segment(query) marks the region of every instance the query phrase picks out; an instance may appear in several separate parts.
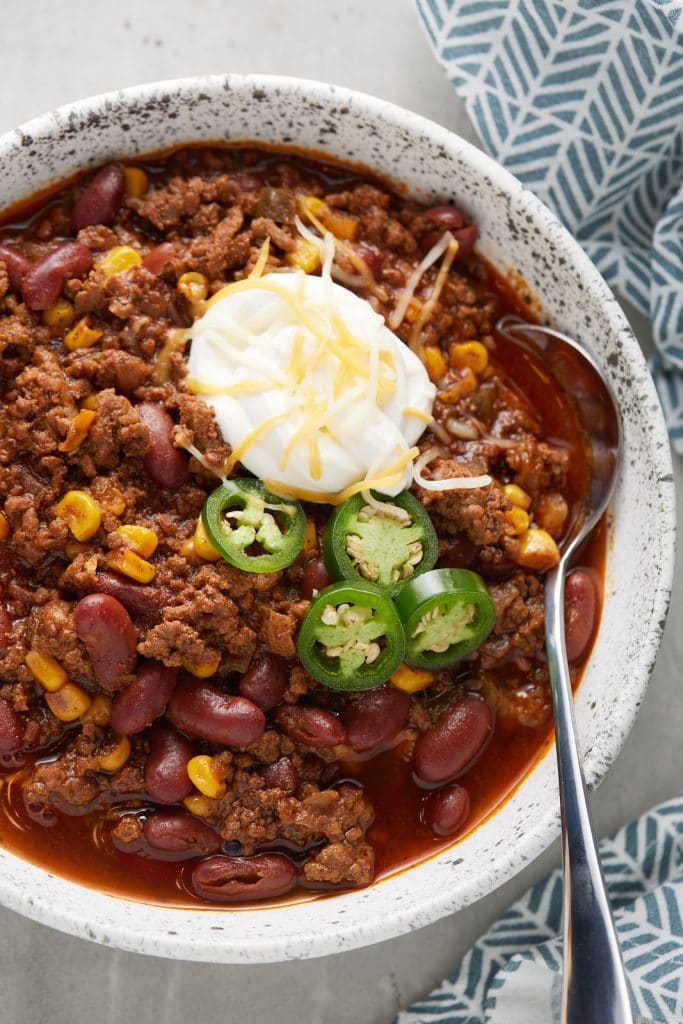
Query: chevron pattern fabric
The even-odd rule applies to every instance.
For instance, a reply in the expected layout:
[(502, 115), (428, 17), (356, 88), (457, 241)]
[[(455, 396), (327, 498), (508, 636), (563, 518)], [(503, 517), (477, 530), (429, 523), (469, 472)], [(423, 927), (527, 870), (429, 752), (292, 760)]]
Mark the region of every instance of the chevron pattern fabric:
[(652, 319), (654, 338), (660, 356), (655, 377), (677, 451), (683, 452), (683, 3), (670, 0), (571, 0), (567, 3), (534, 0), (414, 0), (431, 45), (465, 104), (487, 150), (551, 207), (586, 250), (611, 285)]
[[(641, 1017), (641, 1024), (683, 1024), (683, 795), (661, 805), (601, 843), (601, 856), (635, 1006)], [(476, 943), (455, 972), (435, 991), (397, 1018), (397, 1024), (553, 1024), (559, 1020), (560, 978), (562, 951), (559, 935), (561, 915), (561, 878), (558, 871), (532, 889), (516, 904)]]

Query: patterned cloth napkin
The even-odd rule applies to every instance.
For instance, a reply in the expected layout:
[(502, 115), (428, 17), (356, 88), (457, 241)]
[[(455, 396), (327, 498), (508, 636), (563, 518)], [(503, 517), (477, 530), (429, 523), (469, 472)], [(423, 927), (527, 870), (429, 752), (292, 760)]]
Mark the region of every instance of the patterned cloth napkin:
[[(662, 804), (599, 845), (634, 1003), (643, 1024), (683, 1022), (683, 795)], [(559, 871), (527, 892), (475, 945), (457, 969), (435, 991), (398, 1017), (397, 1024), (553, 1024), (559, 1020), (562, 954), (560, 932), (562, 889)]]
[(487, 150), (552, 208), (584, 248), (610, 284), (651, 319), (656, 351), (652, 367), (675, 449), (683, 455), (683, 0), (572, 0), (562, 3), (545, 0), (414, 0), (432, 48), (462, 98)]

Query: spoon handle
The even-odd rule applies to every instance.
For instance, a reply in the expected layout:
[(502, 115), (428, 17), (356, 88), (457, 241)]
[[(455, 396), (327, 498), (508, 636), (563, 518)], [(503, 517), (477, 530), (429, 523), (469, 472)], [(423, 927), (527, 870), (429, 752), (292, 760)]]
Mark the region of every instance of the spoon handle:
[(561, 1024), (633, 1024), (634, 1020), (625, 973), (595, 840), (576, 734), (571, 683), (565, 643), (564, 614), (564, 589), (566, 573), (566, 557), (547, 574), (545, 587), (546, 642), (555, 727), (563, 844), (563, 918), (564, 966)]

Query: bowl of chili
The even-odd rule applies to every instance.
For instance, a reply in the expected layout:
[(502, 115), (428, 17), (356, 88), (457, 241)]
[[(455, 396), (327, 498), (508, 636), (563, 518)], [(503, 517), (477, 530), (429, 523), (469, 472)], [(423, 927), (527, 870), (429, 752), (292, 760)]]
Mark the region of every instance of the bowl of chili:
[[(257, 962), (317, 956), (390, 938), (459, 909), (493, 890), (544, 849), (559, 832), (554, 758), (542, 686), (542, 607), (534, 581), (560, 514), (580, 499), (588, 471), (573, 407), (548, 378), (542, 362), (495, 339), (490, 317), (501, 308), (554, 322), (593, 352), (620, 398), (627, 451), (613, 506), (572, 587), (593, 617), (574, 660), (584, 668), (576, 699), (588, 783), (601, 781), (633, 723), (661, 637), (673, 569), (674, 500), (666, 430), (642, 354), (616, 301), (584, 253), (546, 208), (493, 160), (435, 124), (376, 99), (324, 84), (263, 76), (216, 76), (133, 88), (78, 103), (37, 119), (1, 138), (0, 325), (6, 416), (2, 456), (13, 483), (3, 489), (0, 732), (3, 740), (0, 897), (6, 906), (74, 934), (148, 954), (220, 962)], [(321, 512), (239, 470), (218, 482), (207, 468), (222, 442), (194, 398), (172, 395), (180, 356), (161, 340), (194, 320), (207, 293), (259, 261), (258, 219), (281, 268), (320, 268), (315, 219), (347, 247), (336, 278), (368, 297), (369, 280), (396, 288), (385, 315), (406, 342), (429, 323), (431, 292), (405, 288), (423, 258), (460, 250), (449, 347), (428, 343), (424, 359), (445, 410), (435, 446), (422, 446), (412, 487), (392, 496), (368, 488)], [(463, 472), (463, 451), (472, 472), (496, 466), (506, 543), (487, 536), (486, 501), (465, 506), (442, 482)], [(201, 636), (179, 651), (184, 616), (209, 617), (229, 599), (231, 628), (247, 624), (248, 658), (234, 641), (212, 664)], [(106, 423), (139, 479), (147, 472), (144, 522), (125, 516), (134, 491), (112, 487), (117, 463), (93, 447)], [(280, 820), (254, 843), (230, 821), (230, 808), (253, 810), (252, 794), (268, 794)], [(70, 458), (76, 485), (43, 503), (41, 486)], [(287, 191), (295, 186), (307, 194), (308, 225), (293, 239)], [(158, 363), (162, 355), (169, 374), (152, 380), (134, 358)], [(531, 473), (533, 444), (546, 457), (544, 484)], [(21, 404), (14, 377), (25, 395), (48, 394), (47, 407)], [(295, 649), (280, 634), (288, 615), (296, 619)], [(52, 423), (61, 440), (43, 448), (42, 426)], [(78, 798), (68, 792), (66, 768), (81, 780)], [(284, 572), (289, 590), (264, 599)], [(186, 204), (176, 200), (181, 184), (195, 181)], [(242, 212), (232, 234), (225, 225), (234, 206)], [(173, 759), (185, 767), (180, 777), (163, 771)], [(107, 534), (95, 560), (88, 544)], [(134, 278), (146, 285), (131, 294), (123, 285)], [(238, 242), (245, 215), (252, 235)], [(248, 609), (264, 607), (258, 628)]]

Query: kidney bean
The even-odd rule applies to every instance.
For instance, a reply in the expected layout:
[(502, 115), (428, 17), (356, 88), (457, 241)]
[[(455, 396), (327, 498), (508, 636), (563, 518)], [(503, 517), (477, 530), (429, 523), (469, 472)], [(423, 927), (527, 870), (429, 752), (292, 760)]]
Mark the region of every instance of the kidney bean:
[(269, 711), (276, 707), (282, 700), (288, 681), (288, 674), (286, 664), (283, 659), (267, 651), (263, 651), (255, 655), (246, 673), (242, 676), (238, 685), (238, 689), (241, 696), (251, 701), (264, 711)]
[(324, 562), (322, 558), (314, 558), (309, 560), (304, 569), (301, 584), (301, 591), (302, 597), (310, 600), (313, 596), (313, 591), (321, 591), (332, 582), (327, 572)]
[(241, 696), (231, 696), (211, 684), (198, 679), (186, 679), (179, 683), (171, 698), (167, 713), (168, 718), (176, 727), (189, 734), (217, 743), (238, 747), (247, 745), (260, 738), (265, 728), (265, 717), (263, 711), (253, 702)]
[(430, 208), (423, 212), (424, 217), (451, 230), (456, 229), (462, 229), (465, 225), (465, 220), (461, 212), (455, 207), (451, 205), (439, 205)]
[(360, 242), (357, 246), (358, 255), (360, 255), (370, 270), (373, 276), (377, 277), (381, 275), (383, 264), (382, 255), (374, 246), (364, 242)]
[(0, 698), (0, 753), (11, 753), (20, 748), (23, 742), (23, 726), (19, 715), (5, 698)]
[(110, 725), (116, 732), (128, 735), (142, 731), (159, 717), (170, 698), (176, 682), (177, 670), (166, 666), (159, 662), (149, 661), (139, 667), (134, 681), (123, 690), (116, 694), (112, 702), (110, 717)]
[(164, 242), (152, 249), (143, 259), (143, 265), (147, 270), (156, 275), (160, 274), (169, 261), (173, 258), (175, 249), (173, 244), (169, 242)]
[(207, 899), (228, 902), (259, 900), (283, 895), (294, 887), (296, 880), (296, 869), (289, 859), (279, 854), (263, 854), (252, 857), (234, 857), (219, 855), (200, 862), (192, 871), (192, 884), (197, 894)]
[(160, 588), (134, 583), (115, 573), (104, 571), (97, 573), (97, 581), (98, 593), (106, 594), (118, 600), (128, 612), (146, 619), (155, 619), (160, 617), (162, 610), (170, 600), (170, 593), (164, 588)]
[(449, 836), (454, 835), (459, 831), (469, 815), (471, 806), (468, 792), (459, 783), (452, 783), (442, 788), (434, 791), (425, 799), (423, 807), (424, 819), (437, 836)]
[(111, 693), (128, 686), (131, 674), (135, 671), (137, 638), (135, 629), (127, 611), (118, 600), (104, 593), (95, 593), (82, 598), (74, 608), (74, 622), (77, 633), (86, 646), (91, 663), (100, 685)]
[(45, 255), (28, 269), (23, 277), (22, 294), (28, 308), (35, 311), (45, 310), (54, 304), (61, 294), (66, 279), (70, 277), (83, 278), (92, 267), (92, 254), (87, 246), (78, 242), (69, 242), (61, 245)]
[(413, 753), (413, 768), (419, 779), (428, 783), (444, 782), (464, 772), (481, 752), (491, 733), (492, 719), (488, 705), (479, 697), (467, 696), (452, 704), (441, 713), (435, 724), (417, 739)]
[(179, 810), (157, 810), (148, 814), (143, 827), (143, 837), (153, 849), (176, 855), (169, 859), (179, 860), (214, 853), (220, 849), (221, 841), (217, 833), (207, 823), (185, 811)]
[(151, 437), (150, 448), (143, 458), (143, 467), (152, 481), (167, 490), (178, 490), (189, 478), (189, 457), (185, 451), (176, 447), (173, 442), (173, 433), (174, 423), (168, 412), (160, 405), (152, 403), (143, 403), (137, 407), (141, 421), (149, 428)]
[(0, 261), (4, 262), (8, 276), (11, 290), (17, 294), (21, 294), (21, 289), (23, 278), (32, 265), (30, 260), (21, 253), (7, 246), (0, 244)]
[(299, 778), (297, 769), (289, 758), (283, 757), (276, 762), (268, 765), (261, 769), (261, 775), (269, 788), (278, 788), (289, 794), (295, 793), (298, 787)]
[(465, 259), (472, 252), (478, 236), (478, 229), (477, 225), (468, 225), (452, 232), (459, 245), (458, 251), (455, 257), (456, 261)]
[(360, 752), (372, 749), (394, 738), (408, 722), (411, 701), (410, 696), (391, 685), (385, 685), (364, 693), (346, 705), (342, 717), (347, 733), (347, 741), (355, 750)]
[(125, 194), (125, 178), (122, 168), (116, 164), (110, 164), (99, 171), (90, 181), (74, 205), (72, 213), (72, 226), (76, 232), (87, 226), (97, 224), (108, 225), (113, 221), (123, 201)]
[(594, 579), (591, 573), (582, 569), (576, 569), (568, 575), (565, 586), (565, 635), (567, 656), (570, 663), (578, 663), (587, 652), (595, 630), (598, 608), (598, 595)]
[(12, 621), (10, 616), (6, 609), (0, 607), (0, 649), (6, 649), (12, 638)]
[(157, 722), (150, 737), (150, 749), (144, 771), (144, 779), (147, 792), (154, 801), (164, 804), (179, 803), (193, 791), (193, 785), (187, 774), (187, 764), (195, 754), (194, 745), (187, 737), (183, 736), (165, 722)]
[(285, 705), (277, 712), (277, 723), (288, 736), (298, 742), (317, 747), (333, 747), (346, 742), (346, 730), (341, 720), (331, 713), (319, 708), (295, 705)]

